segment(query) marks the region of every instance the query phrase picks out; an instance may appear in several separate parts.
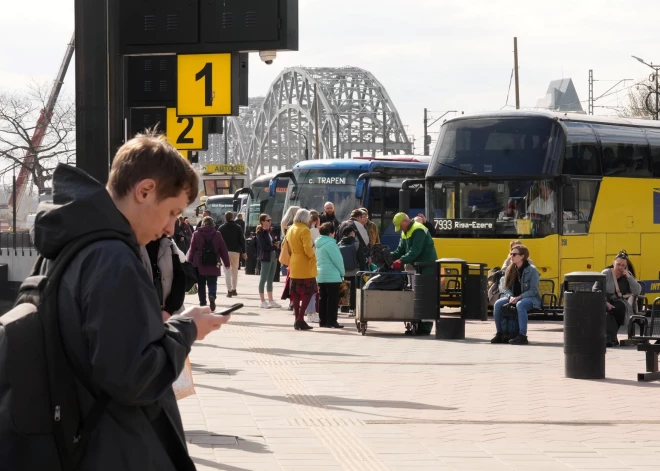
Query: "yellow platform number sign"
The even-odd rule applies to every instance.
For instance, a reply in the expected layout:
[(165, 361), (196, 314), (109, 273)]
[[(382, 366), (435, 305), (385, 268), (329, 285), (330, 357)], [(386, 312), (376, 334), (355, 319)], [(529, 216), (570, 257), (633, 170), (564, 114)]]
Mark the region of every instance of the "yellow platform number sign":
[(177, 150), (205, 150), (206, 146), (204, 132), (204, 125), (202, 117), (181, 117), (177, 116), (177, 108), (167, 108), (167, 127), (166, 131), (167, 139)]
[(231, 115), (232, 109), (232, 53), (223, 53), (221, 54), (189, 54), (177, 56), (178, 65), (177, 116), (212, 116)]

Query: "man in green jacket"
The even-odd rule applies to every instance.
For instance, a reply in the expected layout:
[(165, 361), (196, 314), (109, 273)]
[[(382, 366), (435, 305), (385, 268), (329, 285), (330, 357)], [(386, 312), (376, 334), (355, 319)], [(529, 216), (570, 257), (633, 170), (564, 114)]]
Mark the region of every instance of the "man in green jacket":
[[(401, 231), (401, 239), (397, 248), (392, 255), (393, 259), (398, 261), (402, 264), (409, 265), (419, 262), (435, 262), (438, 258), (432, 238), (427, 228), (422, 224), (412, 220), (404, 213), (400, 212), (394, 216), (393, 221), (396, 232)], [(433, 274), (434, 267), (426, 267), (421, 270), (421, 274)]]
[[(408, 265), (411, 272), (414, 263), (423, 262), (435, 262), (437, 259), (437, 255), (431, 235), (426, 227), (421, 223), (412, 220), (404, 213), (400, 212), (394, 216), (393, 221), (396, 232), (401, 231), (401, 239), (397, 249), (393, 252), (392, 256), (394, 260), (393, 268), (401, 268), (402, 265)], [(421, 322), (419, 331), (420, 335), (428, 335), (432, 332), (433, 322)], [(420, 274), (433, 274), (435, 269), (432, 265), (421, 269)]]

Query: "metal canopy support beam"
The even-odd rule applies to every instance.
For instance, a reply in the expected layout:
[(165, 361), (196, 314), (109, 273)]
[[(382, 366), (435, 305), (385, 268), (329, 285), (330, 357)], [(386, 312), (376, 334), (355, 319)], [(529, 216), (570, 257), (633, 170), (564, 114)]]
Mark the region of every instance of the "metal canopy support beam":
[(107, 181), (110, 162), (109, 124), (108, 55), (108, 0), (75, 0), (75, 38), (76, 51), (75, 55), (76, 111), (76, 165), (103, 183)]

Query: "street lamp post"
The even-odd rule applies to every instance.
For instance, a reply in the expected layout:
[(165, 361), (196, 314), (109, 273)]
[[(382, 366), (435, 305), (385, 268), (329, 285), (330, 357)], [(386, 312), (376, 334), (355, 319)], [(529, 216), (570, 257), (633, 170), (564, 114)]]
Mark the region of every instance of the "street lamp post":
[[(659, 120), (660, 114), (660, 92), (658, 76), (660, 70), (660, 66), (647, 63), (642, 59), (633, 55), (630, 56), (645, 65), (651, 68), (655, 71), (654, 75), (655, 83), (655, 108), (654, 110), (655, 120)], [(648, 103), (646, 103), (648, 110)], [(648, 102), (648, 96), (647, 99)]]
[(308, 142), (307, 138), (303, 133), (293, 130), (289, 129), (289, 132), (291, 132), (299, 135), (303, 137), (305, 141), (305, 160), (308, 160), (309, 150), (308, 146)]

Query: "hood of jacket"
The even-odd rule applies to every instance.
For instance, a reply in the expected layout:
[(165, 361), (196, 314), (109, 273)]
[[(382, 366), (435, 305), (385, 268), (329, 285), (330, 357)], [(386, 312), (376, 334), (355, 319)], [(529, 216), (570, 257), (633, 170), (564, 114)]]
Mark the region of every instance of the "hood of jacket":
[(204, 235), (205, 240), (210, 239), (217, 230), (216, 230), (215, 226), (201, 226), (198, 231), (202, 234)]
[(337, 245), (337, 243), (335, 239), (329, 236), (324, 235), (320, 235), (315, 241), (315, 244), (317, 248), (321, 248), (326, 245), (330, 243)]
[(39, 203), (32, 234), (35, 245), (40, 254), (49, 259), (54, 259), (67, 244), (75, 239), (90, 233), (105, 230), (110, 230), (120, 233), (133, 241), (133, 249), (139, 254), (139, 246), (129, 222), (117, 208), (105, 187), (82, 170), (69, 165), (59, 164), (53, 174), (53, 201)]
[(355, 236), (345, 236), (347, 237), (343, 237), (340, 241), (339, 244), (345, 246), (349, 246), (353, 244), (357, 241)]

